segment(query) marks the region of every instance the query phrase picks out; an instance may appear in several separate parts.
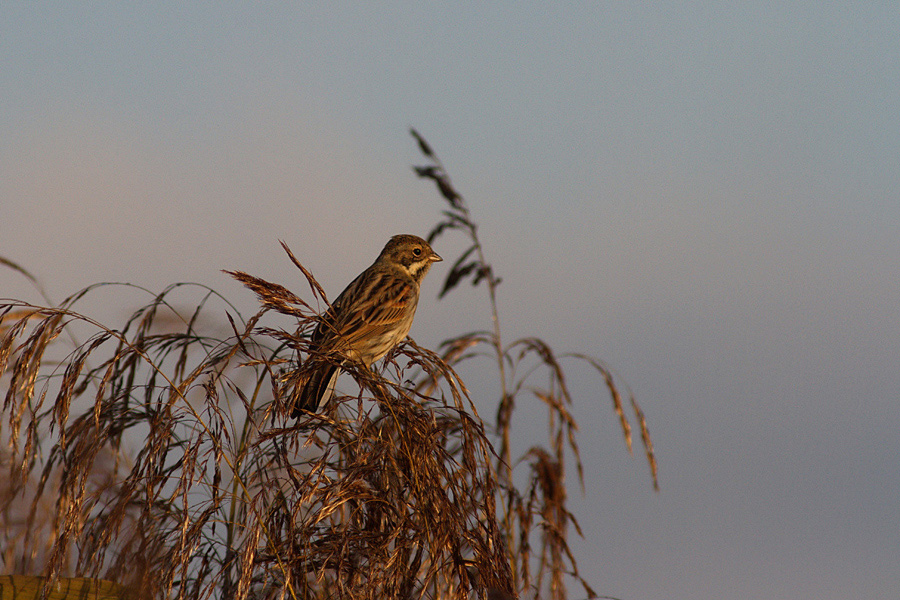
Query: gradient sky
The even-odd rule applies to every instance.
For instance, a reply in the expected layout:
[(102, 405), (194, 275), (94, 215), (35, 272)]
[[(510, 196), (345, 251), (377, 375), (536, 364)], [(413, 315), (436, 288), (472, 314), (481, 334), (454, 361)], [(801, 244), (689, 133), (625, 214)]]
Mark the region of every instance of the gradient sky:
[[(652, 492), (644, 460), (628, 457), (599, 379), (571, 363), (588, 482), (585, 499), (572, 487), (573, 507), (587, 538), (574, 544), (582, 572), (600, 594), (626, 599), (897, 598), (900, 582), (900, 13), (895, 3), (585, 3), (551, 7), (545, 3), (400, 3), (256, 4), (242, 8), (216, 3), (75, 4), (2, 2), (0, 20), (0, 254), (35, 272), (56, 301), (95, 281), (128, 281), (157, 291), (178, 280), (211, 284), (250, 314), (255, 300), (218, 270), (239, 268), (307, 292), (276, 242), (283, 239), (333, 296), (371, 260), (394, 232), (426, 233), (443, 208), (431, 186), (414, 178), (410, 166), (421, 161), (407, 130), (414, 125), (431, 142), (474, 212), (489, 258), (503, 278), (499, 299), (506, 338), (540, 335), (559, 351), (580, 350), (605, 360), (629, 383), (647, 414), (660, 465), (661, 493)], [(490, 324), (485, 291), (465, 288), (441, 303), (435, 297), (446, 263), (431, 274), (412, 335), (424, 345)], [(80, 305), (86, 313), (117, 324), (129, 309), (103, 294)], [(38, 300), (19, 275), (0, 269), (0, 295)], [(448, 235), (435, 248), (448, 259), (458, 254), (463, 242)], [(527, 444), (544, 411), (524, 406), (532, 416), (518, 442)]]

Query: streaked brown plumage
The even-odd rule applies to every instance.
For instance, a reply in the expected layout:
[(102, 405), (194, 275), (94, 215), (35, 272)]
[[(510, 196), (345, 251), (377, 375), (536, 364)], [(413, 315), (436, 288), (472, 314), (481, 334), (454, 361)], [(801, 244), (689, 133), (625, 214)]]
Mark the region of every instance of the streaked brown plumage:
[(317, 412), (331, 396), (339, 371), (338, 365), (345, 360), (357, 360), (367, 367), (384, 356), (408, 334), (415, 314), (419, 295), (419, 286), (433, 263), (442, 260), (423, 239), (413, 235), (396, 235), (390, 239), (374, 263), (353, 280), (332, 304), (313, 333), (311, 339), (313, 350), (303, 369), (302, 388), (294, 405), (292, 415), (298, 418), (304, 411)]

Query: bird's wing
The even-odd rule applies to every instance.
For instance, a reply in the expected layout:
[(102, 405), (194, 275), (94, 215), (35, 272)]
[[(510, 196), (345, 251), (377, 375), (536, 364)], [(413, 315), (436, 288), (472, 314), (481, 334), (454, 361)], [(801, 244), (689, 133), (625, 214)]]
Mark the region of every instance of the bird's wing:
[(392, 273), (380, 273), (374, 274), (363, 273), (346, 288), (334, 303), (313, 335), (313, 341), (330, 350), (341, 351), (349, 346), (353, 347), (360, 341), (394, 327), (396, 323), (406, 318), (410, 309), (416, 305), (418, 292), (414, 281), (408, 278), (398, 277)]

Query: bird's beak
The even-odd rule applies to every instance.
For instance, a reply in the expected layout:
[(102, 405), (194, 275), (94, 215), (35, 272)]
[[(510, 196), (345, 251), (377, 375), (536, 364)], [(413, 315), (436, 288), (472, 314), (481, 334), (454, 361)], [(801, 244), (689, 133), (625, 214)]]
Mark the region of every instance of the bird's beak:
[(435, 252), (433, 250), (429, 259), (432, 262), (440, 262), (444, 259)]

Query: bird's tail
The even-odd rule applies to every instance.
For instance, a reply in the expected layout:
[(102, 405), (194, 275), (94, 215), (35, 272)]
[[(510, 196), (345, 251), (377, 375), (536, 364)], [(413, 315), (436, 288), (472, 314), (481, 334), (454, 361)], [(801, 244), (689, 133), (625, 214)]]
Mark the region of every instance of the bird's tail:
[(327, 363), (311, 370), (308, 379), (303, 383), (292, 411), (292, 418), (299, 418), (306, 412), (314, 413), (319, 412), (324, 405), (332, 396), (339, 372), (338, 365)]

